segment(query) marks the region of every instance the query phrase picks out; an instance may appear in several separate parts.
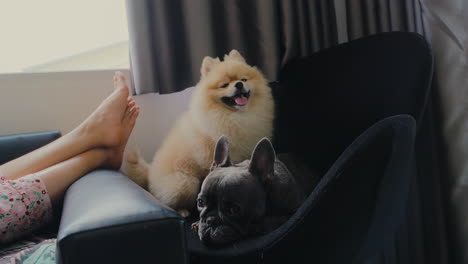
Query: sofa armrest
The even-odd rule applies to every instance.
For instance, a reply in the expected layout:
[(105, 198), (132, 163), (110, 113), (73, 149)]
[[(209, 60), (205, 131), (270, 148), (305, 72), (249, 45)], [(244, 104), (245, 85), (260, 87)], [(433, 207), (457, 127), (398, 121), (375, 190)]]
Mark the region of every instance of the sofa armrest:
[(184, 230), (184, 219), (174, 211), (159, 204), (154, 197), (119, 172), (107, 170), (96, 170), (83, 177), (72, 185), (66, 193), (57, 241), (57, 262), (66, 264), (79, 263), (187, 263), (186, 242)]
[(7, 135), (0, 136), (0, 165), (21, 156), (53, 141), (61, 136), (60, 131), (52, 131), (48, 132), (43, 132), (27, 133)]

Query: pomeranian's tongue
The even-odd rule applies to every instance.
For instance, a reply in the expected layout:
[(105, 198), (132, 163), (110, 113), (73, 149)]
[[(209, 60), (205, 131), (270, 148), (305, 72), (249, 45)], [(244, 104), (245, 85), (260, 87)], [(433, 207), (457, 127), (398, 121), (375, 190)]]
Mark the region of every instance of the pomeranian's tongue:
[(236, 99), (234, 99), (237, 105), (243, 106), (247, 104), (248, 100), (248, 98), (242, 95), (241, 95), (237, 97), (234, 98)]

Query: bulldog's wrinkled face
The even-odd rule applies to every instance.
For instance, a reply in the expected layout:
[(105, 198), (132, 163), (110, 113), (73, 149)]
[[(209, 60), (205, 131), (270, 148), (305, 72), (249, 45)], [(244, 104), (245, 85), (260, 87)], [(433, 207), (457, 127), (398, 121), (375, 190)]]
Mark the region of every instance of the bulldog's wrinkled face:
[(265, 192), (262, 185), (256, 178), (252, 176), (248, 170), (248, 160), (235, 166), (214, 169), (205, 180), (203, 184), (197, 200), (197, 207), (200, 213), (199, 231), (199, 236), (202, 241), (214, 245), (223, 245), (243, 238), (255, 231), (256, 220), (265, 214)]
[(217, 142), (212, 169), (210, 173), (203, 182), (197, 201), (197, 207), (200, 213), (200, 220), (198, 224), (198, 234), (201, 240), (205, 243), (212, 246), (222, 246), (257, 233), (264, 217), (266, 212), (266, 199), (265, 182), (268, 178), (270, 173), (272, 173), (275, 156), (270, 142), (266, 139), (262, 140), (255, 149), (251, 161), (247, 160), (235, 165), (232, 165), (229, 158), (228, 143), (227, 138), (221, 137)]

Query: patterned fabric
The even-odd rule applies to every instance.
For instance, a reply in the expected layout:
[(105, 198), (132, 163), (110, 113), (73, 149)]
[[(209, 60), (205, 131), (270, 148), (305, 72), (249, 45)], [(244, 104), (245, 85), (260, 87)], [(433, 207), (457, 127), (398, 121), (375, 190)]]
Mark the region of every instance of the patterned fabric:
[(7, 246), (9, 247), (1, 248), (0, 246), (0, 264), (9, 264), (18, 263), (25, 264), (29, 263), (42, 264), (54, 264), (56, 263), (55, 259), (56, 239), (50, 237), (52, 236), (32, 236), (25, 240), (16, 242)]
[(14, 256), (10, 263), (13, 264), (33, 264), (31, 263), (38, 264), (56, 264), (56, 258), (55, 260), (56, 252), (56, 239), (51, 239), (53, 240), (48, 240), (43, 242), (37, 246), (31, 249), (23, 251)]
[(36, 229), (51, 220), (52, 216), (52, 209), (51, 202), (44, 184), (41, 179), (34, 174), (31, 174), (15, 180), (8, 180), (2, 175), (0, 170), (0, 244), (6, 243), (23, 236), (29, 234)]

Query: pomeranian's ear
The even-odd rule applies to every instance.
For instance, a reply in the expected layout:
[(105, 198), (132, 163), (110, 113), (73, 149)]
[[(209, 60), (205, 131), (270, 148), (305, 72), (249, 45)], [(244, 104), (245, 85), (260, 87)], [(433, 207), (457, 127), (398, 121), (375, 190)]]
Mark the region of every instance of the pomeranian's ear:
[(214, 58), (207, 56), (203, 59), (202, 65), (200, 70), (202, 77), (206, 77), (208, 73), (212, 71), (216, 64), (217, 64), (220, 62), (219, 58)]
[(228, 167), (232, 165), (229, 155), (229, 144), (228, 140), (226, 136), (221, 136), (218, 140), (215, 148), (213, 162), (210, 171), (218, 167)]
[(242, 56), (237, 50), (233, 49), (229, 54), (224, 56), (224, 60), (231, 60), (236, 61), (242, 63), (246, 63), (245, 59)]
[(249, 172), (255, 176), (260, 178), (258, 179), (263, 183), (265, 183), (272, 179), (274, 171), (274, 165), (276, 157), (274, 149), (271, 143), (268, 138), (264, 138), (259, 141), (254, 149), (251, 159), (249, 167)]

